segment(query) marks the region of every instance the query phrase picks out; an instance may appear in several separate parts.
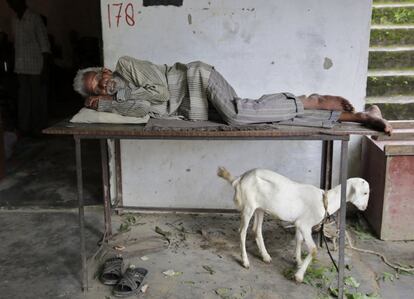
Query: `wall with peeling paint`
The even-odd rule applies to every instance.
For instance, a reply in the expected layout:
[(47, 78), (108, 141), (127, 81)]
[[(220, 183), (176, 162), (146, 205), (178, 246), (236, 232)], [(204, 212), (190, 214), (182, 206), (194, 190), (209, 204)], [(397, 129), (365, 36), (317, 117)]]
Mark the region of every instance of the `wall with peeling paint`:
[[(159, 63), (188, 62), (194, 60), (202, 60), (215, 66), (229, 81), (241, 97), (257, 97), (265, 93), (288, 91), (298, 94), (307, 94), (315, 92), (340, 95), (349, 98), (358, 110), (362, 110), (365, 91), (371, 8), (371, 1), (350, 0), (266, 1), (229, 0), (225, 1), (203, 0), (184, 0), (182, 6), (153, 6), (143, 7), (141, 1), (125, 2), (121, 8), (108, 0), (101, 0), (105, 66), (112, 68), (120, 55), (129, 55)], [(215, 176), (217, 165), (226, 165), (235, 175), (255, 166), (270, 168), (301, 182), (319, 185), (320, 143), (316, 142), (220, 141), (126, 141), (122, 143), (123, 161), (123, 188), (125, 204), (136, 206), (202, 207), (213, 208), (232, 207), (230, 188)], [(350, 148), (351, 161), (357, 161), (359, 154), (359, 140), (354, 140)], [(358, 163), (352, 163), (350, 172), (357, 173)]]

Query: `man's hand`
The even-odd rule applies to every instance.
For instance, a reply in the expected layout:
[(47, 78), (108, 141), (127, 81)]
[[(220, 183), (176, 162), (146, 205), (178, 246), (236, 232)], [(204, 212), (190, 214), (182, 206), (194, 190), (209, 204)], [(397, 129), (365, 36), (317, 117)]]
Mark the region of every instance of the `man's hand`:
[(85, 107), (92, 109), (97, 110), (99, 102), (100, 101), (111, 101), (113, 100), (113, 96), (111, 95), (99, 95), (97, 96), (90, 96), (86, 98), (84, 103)]

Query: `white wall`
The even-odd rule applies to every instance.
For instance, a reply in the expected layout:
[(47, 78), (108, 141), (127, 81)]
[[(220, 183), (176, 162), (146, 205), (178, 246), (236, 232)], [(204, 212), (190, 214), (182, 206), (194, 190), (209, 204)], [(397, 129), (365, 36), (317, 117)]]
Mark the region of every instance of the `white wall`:
[[(182, 7), (167, 6), (143, 7), (141, 1), (124, 2), (118, 27), (115, 20), (119, 7), (115, 7), (112, 1), (101, 0), (105, 65), (112, 68), (120, 55), (129, 55), (159, 63), (188, 62), (194, 60), (202, 60), (215, 66), (232, 84), (241, 97), (257, 97), (264, 93), (288, 91), (298, 94), (317, 92), (340, 95), (349, 98), (358, 110), (362, 109), (365, 92), (371, 8), (371, 1), (349, 0), (292, 0), (288, 1), (246, 0), (185, 0)], [(218, 165), (224, 165), (237, 174), (256, 166), (271, 168), (302, 182), (319, 185), (320, 142), (273, 142), (261, 141), (244, 143), (231, 141), (127, 141), (122, 143), (123, 160), (124, 202), (130, 205), (139, 206), (222, 207), (231, 207), (231, 201), (222, 199), (231, 196), (230, 188), (214, 176)], [(134, 9), (134, 26), (128, 26), (123, 12), (128, 2)], [(350, 155), (358, 158), (358, 142), (352, 142)], [(110, 9), (111, 28), (109, 28), (108, 5)], [(358, 167), (353, 164), (351, 168), (357, 171)]]

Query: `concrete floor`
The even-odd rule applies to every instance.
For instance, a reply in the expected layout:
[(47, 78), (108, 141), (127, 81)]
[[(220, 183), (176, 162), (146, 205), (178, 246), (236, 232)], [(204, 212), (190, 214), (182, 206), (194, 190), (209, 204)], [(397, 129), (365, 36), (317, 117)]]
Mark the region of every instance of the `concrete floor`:
[[(124, 257), (125, 266), (134, 265), (146, 268), (150, 271), (144, 283), (149, 285), (147, 291), (131, 298), (238, 298), (328, 298), (328, 288), (336, 286), (335, 276), (327, 254), (324, 249), (320, 250), (318, 258), (308, 276), (308, 284), (297, 284), (288, 278), (294, 267), (294, 233), (277, 220), (266, 218), (264, 232), (266, 245), (273, 260), (271, 264), (261, 262), (252, 234), (248, 235), (247, 247), (251, 266), (249, 270), (240, 267), (238, 234), (239, 218), (237, 214), (178, 214), (170, 213), (121, 215), (113, 217), (113, 229), (117, 235), (92, 258), (99, 247), (98, 243), (102, 235), (103, 222), (102, 211), (99, 202), (101, 197), (99, 150), (96, 143), (90, 142), (85, 145), (85, 194), (88, 205), (86, 215), (86, 237), (88, 254), (91, 258), (89, 265), (89, 290), (86, 294), (80, 291), (80, 265), (73, 141), (70, 139), (50, 137), (40, 140), (21, 140), (13, 158), (8, 163), (8, 175), (0, 184), (0, 241), (0, 298), (113, 298), (110, 287), (103, 286), (94, 276), (101, 263), (109, 256), (119, 253)], [(396, 272), (384, 264), (376, 256), (360, 253), (347, 249), (346, 262), (349, 266), (345, 275), (354, 277), (360, 284), (359, 288), (348, 286), (349, 293), (379, 293), (379, 298), (400, 299), (414, 298), (414, 275), (389, 276)], [(361, 233), (361, 229), (354, 229), (352, 236), (357, 246), (385, 253), (391, 261), (414, 265), (414, 242), (383, 242), (371, 236), (362, 217), (354, 217), (348, 221), (350, 226), (361, 227), (367, 232)], [(112, 249), (117, 244), (126, 248), (121, 253)], [(168, 276), (162, 273), (169, 269), (174, 270), (176, 275)], [(120, 234), (121, 224), (130, 231)], [(166, 233), (166, 237), (156, 231)]]

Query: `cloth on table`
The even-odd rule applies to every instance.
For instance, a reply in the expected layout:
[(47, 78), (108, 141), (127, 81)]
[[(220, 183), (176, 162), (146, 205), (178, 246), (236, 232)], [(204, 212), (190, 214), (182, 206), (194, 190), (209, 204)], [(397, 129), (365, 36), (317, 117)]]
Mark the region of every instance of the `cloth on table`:
[(106, 123), (129, 124), (138, 124), (147, 123), (149, 119), (148, 115), (140, 118), (136, 117), (123, 116), (118, 114), (106, 112), (99, 112), (92, 109), (83, 108), (69, 120), (73, 123)]
[(319, 120), (313, 122), (309, 119), (304, 121), (300, 120), (291, 121), (291, 120), (280, 122), (238, 125), (229, 125), (221, 122), (205, 121), (194, 121), (171, 119), (155, 119), (151, 118), (145, 126), (143, 130), (148, 131), (222, 131), (240, 131), (263, 130), (276, 130), (282, 126), (292, 126), (326, 128), (331, 128), (336, 124), (328, 121), (324, 126), (323, 121)]

